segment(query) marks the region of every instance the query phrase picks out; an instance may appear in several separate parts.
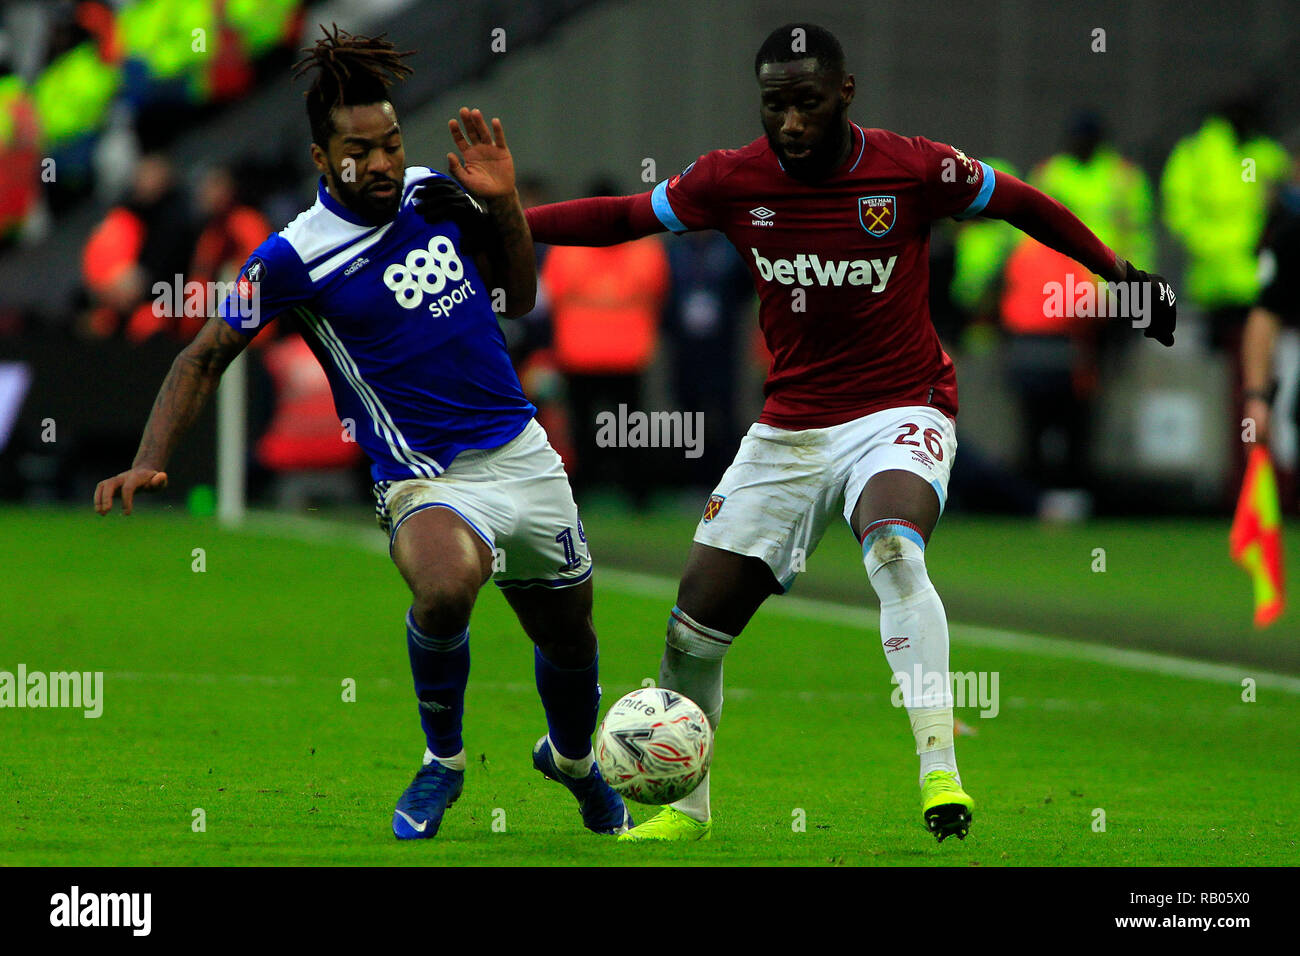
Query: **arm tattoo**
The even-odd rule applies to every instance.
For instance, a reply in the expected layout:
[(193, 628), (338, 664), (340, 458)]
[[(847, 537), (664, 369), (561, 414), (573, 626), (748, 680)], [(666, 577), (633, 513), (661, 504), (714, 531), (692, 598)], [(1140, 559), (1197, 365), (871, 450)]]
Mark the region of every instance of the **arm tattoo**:
[(509, 196), (494, 198), (486, 204), (497, 228), (498, 242), (490, 254), (494, 282), (499, 282), (506, 294), (506, 308), (504, 314), (509, 317), (519, 317), (531, 311), (535, 302), (537, 277), (535, 256), (532, 239), (517, 193), (513, 193)]
[(132, 467), (143, 467), (164, 470), (182, 435), (192, 426), (216, 388), (223, 372), (249, 341), (219, 319), (210, 319), (192, 343), (178, 355), (158, 392)]

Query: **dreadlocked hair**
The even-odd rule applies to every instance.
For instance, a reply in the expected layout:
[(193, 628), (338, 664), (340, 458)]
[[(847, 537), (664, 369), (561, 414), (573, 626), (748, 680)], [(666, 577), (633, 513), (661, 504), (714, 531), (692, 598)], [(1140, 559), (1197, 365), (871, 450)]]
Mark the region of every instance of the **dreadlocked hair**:
[(308, 117), (314, 142), (325, 149), (335, 130), (331, 114), (335, 107), (364, 105), (388, 100), (388, 87), (395, 81), (403, 80), (414, 71), (400, 60), (415, 51), (399, 51), (384, 36), (370, 37), (350, 34), (331, 24), (333, 32), (320, 25), (324, 36), (312, 46), (301, 50), (305, 55), (292, 67), (295, 80), (314, 69), (318, 71), (311, 86), (305, 93)]

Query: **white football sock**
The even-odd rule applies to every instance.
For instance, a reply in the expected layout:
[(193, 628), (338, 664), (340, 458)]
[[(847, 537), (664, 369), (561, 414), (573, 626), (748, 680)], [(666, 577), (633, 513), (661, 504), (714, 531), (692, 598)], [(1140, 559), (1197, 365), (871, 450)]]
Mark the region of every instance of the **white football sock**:
[(921, 534), (913, 524), (897, 519), (886, 519), (869, 525), (863, 541), (864, 562), (872, 585), (881, 601), (881, 644), (902, 694), (902, 701), (908, 712), (921, 762), (920, 778), (935, 769), (957, 772), (953, 735), (953, 702), (949, 676), (949, 637), (945, 609), (926, 572)]
[(710, 772), (706, 772), (698, 786), (689, 794), (670, 806), (696, 821), (702, 823), (708, 822), (711, 817), (711, 810), (709, 789), (710, 777)]
[(553, 759), (558, 769), (566, 775), (575, 779), (582, 779), (589, 775), (594, 762), (593, 752), (589, 750), (587, 754), (581, 758), (574, 759), (563, 756), (555, 746), (554, 742), (550, 741)]
[(923, 785), (926, 774), (936, 770), (955, 772), (958, 786), (961, 782), (960, 774), (957, 770), (954, 746), (950, 746), (943, 749), (920, 753), (920, 777)]
[(449, 769), (461, 771), (463, 772), (466, 768), (466, 753), (463, 748), (458, 754), (450, 757), (440, 757), (435, 755), (426, 747), (422, 764), (426, 766), (435, 759)]
[[(723, 703), (723, 659), (734, 637), (699, 624), (675, 606), (670, 615), (664, 655), (661, 665), (659, 683), (661, 687), (680, 692), (695, 702), (705, 713), (716, 736)], [(707, 822), (711, 817), (709, 785), (711, 773), (706, 773), (697, 788), (671, 806), (698, 822)]]

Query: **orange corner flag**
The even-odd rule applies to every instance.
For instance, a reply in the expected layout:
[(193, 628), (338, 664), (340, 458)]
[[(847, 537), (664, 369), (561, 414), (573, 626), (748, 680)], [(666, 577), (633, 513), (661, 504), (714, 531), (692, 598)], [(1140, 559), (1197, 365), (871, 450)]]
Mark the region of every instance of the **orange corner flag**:
[(1230, 533), (1229, 544), (1231, 557), (1251, 575), (1255, 594), (1255, 626), (1261, 628), (1271, 624), (1282, 612), (1285, 606), (1280, 509), (1274, 471), (1267, 447), (1257, 445), (1250, 454)]

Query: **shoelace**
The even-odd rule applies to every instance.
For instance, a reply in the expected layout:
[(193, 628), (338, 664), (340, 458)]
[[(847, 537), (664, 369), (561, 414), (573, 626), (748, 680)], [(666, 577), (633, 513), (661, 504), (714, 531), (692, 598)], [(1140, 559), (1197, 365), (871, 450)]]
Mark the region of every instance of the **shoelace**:
[(419, 770), (416, 775), (410, 796), (423, 799), (435, 796), (441, 792), (449, 790), (453, 786), (452, 772), (437, 762), (433, 761)]
[(933, 790), (946, 792), (960, 789), (953, 775), (948, 772), (939, 772), (939, 776), (929, 783), (929, 788)]

